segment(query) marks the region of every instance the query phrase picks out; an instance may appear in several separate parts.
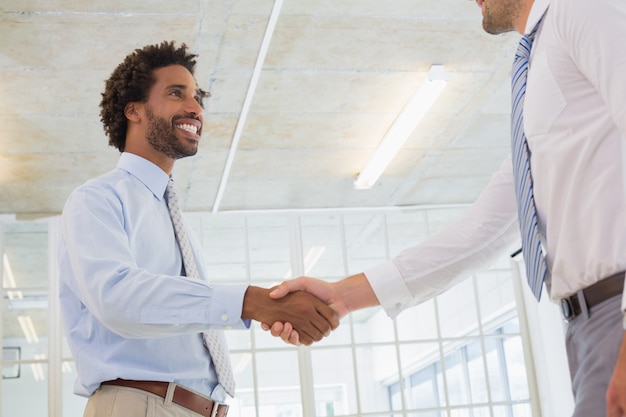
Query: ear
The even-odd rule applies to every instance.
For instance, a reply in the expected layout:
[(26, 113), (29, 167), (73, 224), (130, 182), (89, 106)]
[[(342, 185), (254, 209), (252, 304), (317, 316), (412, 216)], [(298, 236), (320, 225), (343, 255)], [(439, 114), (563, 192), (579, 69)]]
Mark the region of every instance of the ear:
[(124, 109), (124, 113), (126, 117), (129, 121), (137, 122), (140, 120), (140, 116), (138, 110), (139, 104), (135, 102), (131, 102), (127, 103)]

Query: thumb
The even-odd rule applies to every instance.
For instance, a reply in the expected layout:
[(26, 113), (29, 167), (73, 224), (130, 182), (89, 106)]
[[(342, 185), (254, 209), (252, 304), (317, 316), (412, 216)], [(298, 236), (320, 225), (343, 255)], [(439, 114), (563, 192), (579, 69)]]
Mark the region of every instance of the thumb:
[(283, 297), (289, 293), (289, 288), (285, 281), (272, 289), (269, 294), (270, 298), (274, 299), (278, 299)]
[(283, 297), (292, 292), (305, 289), (305, 282), (300, 278), (295, 278), (297, 279), (289, 280), (285, 281), (275, 287), (270, 291), (269, 296), (274, 299), (278, 299)]
[(623, 415), (617, 406), (609, 406), (609, 408), (607, 410), (607, 417), (622, 417)]

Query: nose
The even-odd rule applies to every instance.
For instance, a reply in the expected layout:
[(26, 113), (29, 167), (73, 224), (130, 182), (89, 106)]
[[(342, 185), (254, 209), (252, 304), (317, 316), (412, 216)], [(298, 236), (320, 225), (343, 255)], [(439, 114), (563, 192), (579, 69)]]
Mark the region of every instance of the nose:
[(201, 105), (196, 99), (192, 97), (192, 98), (188, 99), (186, 105), (185, 111), (188, 113), (192, 114), (195, 116), (199, 116), (201, 115), (203, 111), (203, 107)]

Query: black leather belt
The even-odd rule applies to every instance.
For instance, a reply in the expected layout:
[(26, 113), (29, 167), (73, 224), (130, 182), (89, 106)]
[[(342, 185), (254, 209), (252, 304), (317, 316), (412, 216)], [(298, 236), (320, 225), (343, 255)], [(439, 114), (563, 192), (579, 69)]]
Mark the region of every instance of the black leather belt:
[[(587, 310), (614, 296), (622, 294), (624, 286), (625, 272), (621, 272), (604, 279), (582, 290), (583, 297), (586, 303)], [(560, 300), (561, 309), (565, 320), (569, 322), (579, 315), (582, 311), (581, 306), (579, 302), (578, 293), (576, 293), (571, 296)]]
[[(228, 410), (228, 405), (217, 403), (205, 397), (188, 390), (181, 386), (177, 385), (174, 390), (172, 401), (173, 402), (187, 409), (206, 417), (226, 417)], [(100, 385), (113, 385), (133, 388), (148, 392), (159, 396), (165, 399), (169, 383), (157, 381), (142, 381), (118, 379), (104, 382)]]

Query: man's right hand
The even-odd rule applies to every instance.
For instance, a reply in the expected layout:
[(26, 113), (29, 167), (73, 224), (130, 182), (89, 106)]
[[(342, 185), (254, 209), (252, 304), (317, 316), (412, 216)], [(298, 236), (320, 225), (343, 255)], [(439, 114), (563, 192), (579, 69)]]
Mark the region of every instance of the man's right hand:
[(269, 294), (271, 289), (249, 286), (245, 294), (243, 304), (242, 319), (252, 319), (264, 323), (287, 322), (296, 330), (301, 344), (308, 345), (320, 340), (325, 336), (329, 335), (331, 331), (337, 328), (339, 324), (339, 315), (323, 301), (311, 294), (301, 291), (292, 292), (278, 299), (270, 298)]
[[(273, 289), (270, 293), (270, 297), (278, 299), (296, 291), (304, 291), (313, 294), (326, 303), (335, 311), (340, 319), (352, 311), (377, 305), (379, 302), (365, 275), (360, 273), (335, 282), (329, 282), (309, 277), (301, 277), (291, 280), (285, 281)], [(296, 326), (292, 326), (292, 322), (279, 321), (275, 322), (262, 322), (262, 329), (270, 330), (272, 335), (280, 338), (287, 343), (297, 345), (304, 342)]]

